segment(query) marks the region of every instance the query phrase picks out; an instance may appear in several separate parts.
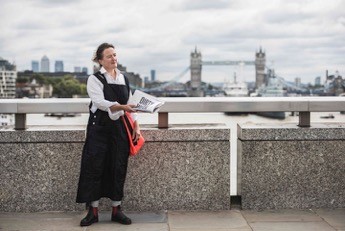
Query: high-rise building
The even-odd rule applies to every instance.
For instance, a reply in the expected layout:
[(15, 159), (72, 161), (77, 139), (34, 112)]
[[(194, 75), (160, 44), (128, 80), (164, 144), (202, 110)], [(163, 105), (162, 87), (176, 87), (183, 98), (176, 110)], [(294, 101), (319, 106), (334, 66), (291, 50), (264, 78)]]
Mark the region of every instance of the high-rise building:
[(321, 77), (319, 76), (315, 78), (315, 86), (321, 86)]
[(78, 67), (74, 67), (74, 72), (76, 73), (80, 73), (81, 71), (81, 67), (77, 66)]
[(16, 66), (12, 64), (11, 64), (6, 60), (5, 60), (0, 57), (0, 98), (15, 98), (15, 91), (17, 75)]
[(296, 77), (295, 80), (295, 86), (297, 87), (301, 87), (301, 78), (300, 77)]
[(34, 72), (39, 72), (39, 61), (34, 60), (31, 62), (32, 70)]
[(64, 72), (64, 65), (63, 61), (55, 61), (55, 72)]
[(155, 70), (151, 70), (151, 80), (153, 83), (156, 79), (156, 71)]
[(41, 72), (50, 72), (50, 63), (49, 58), (45, 55), (44, 55), (41, 60)]
[(83, 67), (82, 69), (82, 73), (86, 73), (87, 75), (88, 71), (88, 68), (87, 67)]

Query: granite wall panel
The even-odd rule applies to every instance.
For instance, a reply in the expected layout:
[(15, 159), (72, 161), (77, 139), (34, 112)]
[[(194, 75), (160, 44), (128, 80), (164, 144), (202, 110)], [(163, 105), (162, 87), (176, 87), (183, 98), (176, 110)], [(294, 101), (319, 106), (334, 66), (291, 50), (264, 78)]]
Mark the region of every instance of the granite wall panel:
[[(333, 128), (328, 125), (326, 137), (323, 131), (324, 125), (320, 126), (315, 125), (311, 128), (307, 129), (303, 128), (305, 139), (297, 128), (292, 128), (289, 133), (288, 128), (281, 129), (269, 127), (265, 128), (263, 124), (259, 126), (246, 126), (242, 128), (242, 136), (239, 137), (239, 147), (241, 158), (241, 172), (239, 176), (241, 180), (242, 209), (274, 209), (297, 208), (301, 209), (310, 208), (345, 208), (345, 145), (344, 126), (335, 125)], [(253, 134), (260, 134), (255, 141)], [(289, 134), (285, 139), (282, 134)], [(291, 139), (295, 133), (295, 140)]]
[[(155, 211), (167, 209), (180, 209), (187, 210), (202, 209), (209, 210), (228, 209), (230, 205), (230, 131), (226, 128), (199, 128), (176, 128), (167, 129), (142, 129), (147, 142), (138, 156), (130, 157), (128, 172), (125, 188), (125, 197), (123, 201), (123, 206), (126, 210), (143, 211)], [(80, 161), (84, 137), (84, 129), (70, 130), (0, 131), (0, 211), (5, 212), (69, 211), (78, 211), (84, 209), (84, 205), (75, 203), (76, 192), (80, 168)], [(101, 199), (101, 209), (110, 210), (110, 199)]]
[(151, 211), (156, 209), (161, 210), (169, 209), (174, 210), (218, 210), (230, 208), (230, 181), (229, 142), (225, 141), (180, 142), (158, 142), (148, 143), (142, 153), (138, 157), (131, 158), (126, 186), (126, 196), (124, 202), (129, 209), (136, 211), (144, 210)]

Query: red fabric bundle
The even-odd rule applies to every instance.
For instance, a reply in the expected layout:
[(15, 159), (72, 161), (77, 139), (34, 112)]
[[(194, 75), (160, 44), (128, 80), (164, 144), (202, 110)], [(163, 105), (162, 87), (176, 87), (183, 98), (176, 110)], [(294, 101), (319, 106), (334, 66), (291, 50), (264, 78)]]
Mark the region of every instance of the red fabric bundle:
[(132, 136), (133, 132), (134, 122), (129, 112), (125, 112), (125, 113), (122, 117), (122, 119), (126, 128), (127, 134), (129, 139), (130, 149), (130, 154), (131, 156), (135, 156), (140, 150), (144, 144), (145, 142), (145, 140), (141, 134), (136, 142), (133, 142), (133, 138)]

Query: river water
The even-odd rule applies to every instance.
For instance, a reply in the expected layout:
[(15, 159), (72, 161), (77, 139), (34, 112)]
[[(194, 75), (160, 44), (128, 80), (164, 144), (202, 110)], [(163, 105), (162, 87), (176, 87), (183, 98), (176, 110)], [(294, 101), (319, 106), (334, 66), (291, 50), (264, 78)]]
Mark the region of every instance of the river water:
[[(286, 113), (287, 117), (283, 120), (275, 119), (268, 118), (253, 114), (233, 115), (226, 115), (223, 113), (169, 113), (169, 124), (182, 124), (223, 123), (230, 126), (234, 124), (251, 123), (277, 123), (281, 124), (286, 123), (298, 123), (298, 116), (291, 116), (291, 113)], [(73, 117), (61, 117), (63, 118), (45, 116), (42, 114), (27, 114), (27, 125), (54, 125), (58, 126), (71, 125), (86, 125), (88, 118), (88, 114), (79, 114)], [(341, 114), (338, 112), (326, 113), (328, 112), (318, 112), (316, 113), (311, 113), (311, 122), (345, 122), (345, 114)], [(139, 118), (140, 124), (147, 124), (154, 125), (158, 123), (158, 114), (139, 113)], [(321, 118), (330, 114), (331, 114), (335, 117), (333, 119), (327, 118)]]

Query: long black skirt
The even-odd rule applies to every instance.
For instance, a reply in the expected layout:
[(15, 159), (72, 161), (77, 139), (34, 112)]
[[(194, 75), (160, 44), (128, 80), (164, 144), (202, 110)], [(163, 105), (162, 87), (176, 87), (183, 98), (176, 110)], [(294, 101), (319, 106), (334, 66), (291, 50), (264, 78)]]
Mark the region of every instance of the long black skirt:
[(123, 192), (127, 169), (129, 153), (129, 144), (127, 135), (122, 121), (119, 119), (113, 122), (111, 126), (88, 125), (87, 135), (82, 154), (80, 175), (76, 203), (82, 203), (89, 202), (98, 200), (103, 197), (107, 197), (115, 201), (121, 201), (123, 197)]

